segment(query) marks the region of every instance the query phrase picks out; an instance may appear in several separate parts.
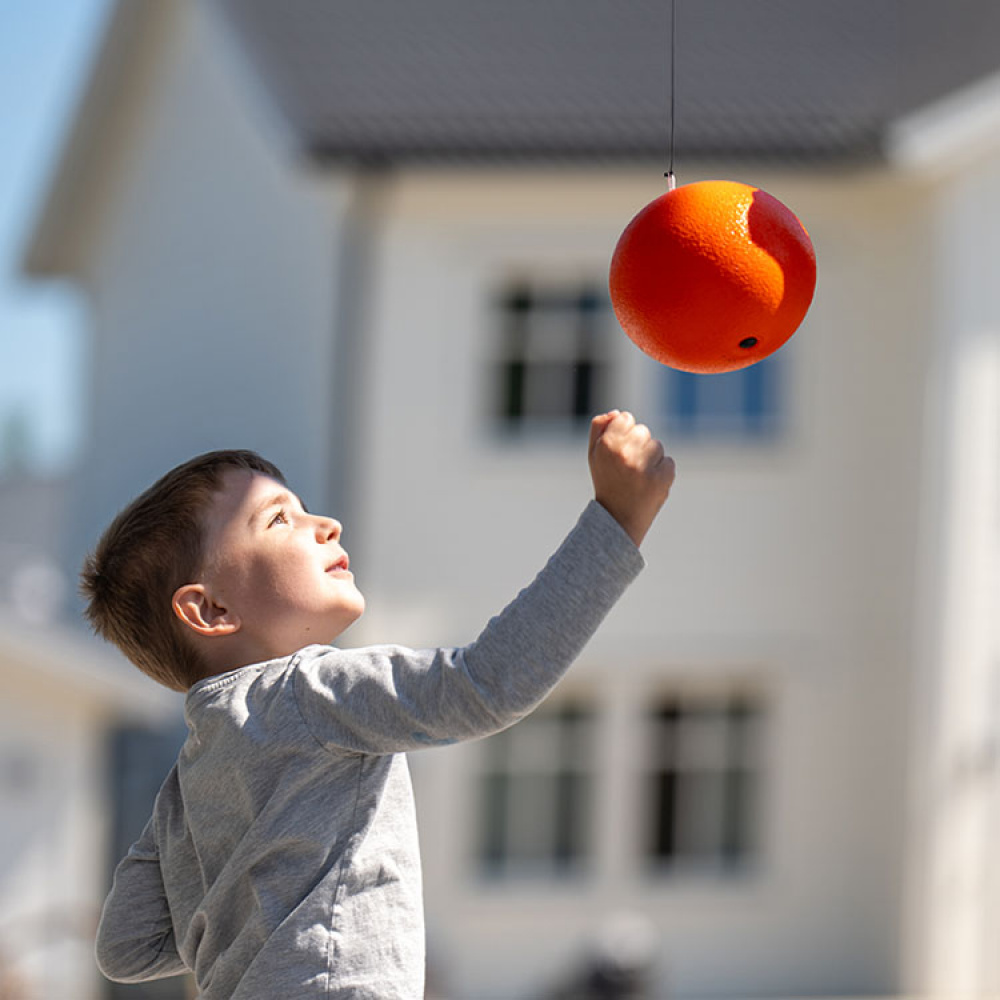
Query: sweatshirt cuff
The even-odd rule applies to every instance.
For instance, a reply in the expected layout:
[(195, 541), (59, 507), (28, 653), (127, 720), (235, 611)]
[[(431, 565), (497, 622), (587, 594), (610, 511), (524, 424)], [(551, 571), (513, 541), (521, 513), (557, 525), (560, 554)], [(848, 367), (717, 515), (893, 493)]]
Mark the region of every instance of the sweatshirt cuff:
[(595, 540), (626, 576), (633, 578), (645, 567), (645, 561), (640, 551), (626, 531), (613, 516), (595, 499), (591, 499), (579, 518), (578, 525), (586, 531), (593, 533)]

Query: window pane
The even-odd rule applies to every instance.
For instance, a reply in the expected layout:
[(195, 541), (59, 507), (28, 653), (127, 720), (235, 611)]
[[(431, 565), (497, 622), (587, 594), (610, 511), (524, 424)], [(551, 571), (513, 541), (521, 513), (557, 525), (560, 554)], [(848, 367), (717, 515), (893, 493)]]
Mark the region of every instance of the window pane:
[(507, 363), (501, 370), (502, 387), (501, 392), (501, 415), (508, 420), (519, 419), (524, 413), (525, 403), (524, 399), (525, 367), (523, 362), (514, 360)]
[(677, 855), (689, 860), (710, 859), (720, 856), (724, 815), (724, 787), (725, 775), (721, 772), (699, 771), (681, 772), (677, 777), (678, 785), (676, 827)]
[(728, 739), (729, 744), (728, 755), (731, 766), (739, 768), (755, 769), (761, 765), (761, 759), (759, 714), (755, 706), (749, 700), (737, 699), (730, 704), (730, 719)]
[(504, 826), (508, 808), (508, 780), (506, 774), (488, 774), (483, 777), (482, 793), (483, 797), (481, 842), (481, 855), (488, 868), (495, 869), (501, 865), (506, 854), (506, 836)]
[(757, 700), (747, 695), (731, 696), (723, 694), (710, 697), (665, 699), (651, 717), (651, 825), (649, 833), (650, 858), (662, 864), (723, 867), (752, 858), (756, 846), (754, 838), (761, 763), (759, 748), (760, 710)]
[(749, 771), (734, 770), (727, 775), (725, 794), (725, 809), (723, 829), (722, 854), (725, 860), (731, 863), (740, 861), (751, 855), (753, 847), (752, 837), (755, 826), (755, 817), (752, 812), (755, 799), (755, 775)]
[(694, 434), (697, 429), (698, 401), (698, 380), (701, 376), (667, 369), (662, 378), (665, 397), (665, 412), (669, 431), (673, 434)]
[(509, 730), (485, 741), (486, 768), (482, 781), (480, 856), (486, 870), (498, 874), (540, 870), (555, 873), (567, 870), (584, 857), (588, 849), (591, 786), (590, 767), (593, 755), (591, 743), (591, 713), (575, 706), (549, 709), (543, 708)]
[(770, 434), (778, 429), (781, 410), (781, 396), (780, 361), (773, 355), (752, 366), (733, 372), (706, 375), (681, 372), (666, 368), (662, 376), (664, 391), (664, 409), (668, 432), (675, 435), (698, 437), (743, 437)]
[(605, 356), (612, 330), (609, 298), (590, 283), (562, 288), (532, 288), (520, 282), (498, 298), (499, 319), (495, 361), (495, 414), (505, 425), (514, 427), (534, 421), (544, 424), (582, 425), (605, 404), (608, 366)]
[(589, 813), (588, 801), (589, 783), (584, 775), (567, 772), (558, 775), (556, 792), (557, 800), (555, 837), (553, 847), (553, 855), (558, 865), (565, 867), (583, 856), (587, 848), (587, 824), (584, 819)]
[(556, 802), (554, 776), (542, 774), (529, 774), (514, 776), (510, 782), (510, 797), (507, 818), (508, 841), (507, 848), (509, 858), (530, 860), (552, 858), (554, 854), (557, 800)]
[(707, 425), (722, 428), (729, 426), (736, 426), (744, 410), (745, 384), (749, 368), (733, 372), (699, 376), (699, 416)]
[(654, 786), (653, 844), (652, 846), (654, 857), (661, 860), (669, 860), (673, 858), (676, 850), (675, 835), (676, 813), (676, 775), (671, 769), (657, 774), (653, 778)]
[(578, 418), (585, 418), (592, 415), (592, 400), (594, 396), (596, 368), (590, 361), (583, 361), (573, 366), (573, 391), (572, 414)]
[(572, 416), (574, 412), (574, 374), (572, 366), (557, 362), (537, 362), (527, 369), (524, 408), (524, 415), (543, 418), (554, 418)]
[(697, 706), (689, 708), (679, 722), (678, 743), (676, 766), (682, 770), (723, 770), (727, 763), (727, 729), (728, 721), (722, 705), (716, 708)]
[(560, 758), (566, 768), (586, 772), (592, 768), (593, 745), (591, 729), (592, 721), (592, 713), (573, 704), (562, 707), (558, 712), (560, 740)]
[(547, 310), (531, 314), (525, 321), (528, 325), (524, 353), (528, 363), (556, 362), (565, 365), (573, 362), (577, 356), (577, 318), (574, 313), (558, 312)]

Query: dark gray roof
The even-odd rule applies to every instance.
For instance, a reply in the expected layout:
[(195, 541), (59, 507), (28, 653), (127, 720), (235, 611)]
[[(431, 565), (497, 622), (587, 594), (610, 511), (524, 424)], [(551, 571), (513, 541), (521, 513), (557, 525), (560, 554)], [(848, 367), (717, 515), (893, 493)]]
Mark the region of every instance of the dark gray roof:
[[(668, 146), (670, 11), (668, 0), (217, 0), (307, 154), (320, 158), (363, 161), (554, 159), (584, 161), (664, 160)], [(754, 157), (808, 162), (878, 158), (889, 123), (902, 115), (1000, 69), (1000, 1), (987, 0), (676, 0), (676, 155), (703, 158)]]

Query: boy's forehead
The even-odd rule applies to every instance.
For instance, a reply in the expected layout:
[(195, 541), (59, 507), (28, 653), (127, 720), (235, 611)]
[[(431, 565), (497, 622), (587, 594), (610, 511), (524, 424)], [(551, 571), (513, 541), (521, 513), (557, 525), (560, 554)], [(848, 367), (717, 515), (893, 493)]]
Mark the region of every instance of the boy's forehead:
[(206, 515), (206, 527), (210, 533), (219, 533), (235, 522), (248, 523), (254, 511), (263, 503), (276, 494), (289, 492), (284, 484), (262, 473), (249, 470), (232, 468), (223, 473), (221, 487), (214, 495)]

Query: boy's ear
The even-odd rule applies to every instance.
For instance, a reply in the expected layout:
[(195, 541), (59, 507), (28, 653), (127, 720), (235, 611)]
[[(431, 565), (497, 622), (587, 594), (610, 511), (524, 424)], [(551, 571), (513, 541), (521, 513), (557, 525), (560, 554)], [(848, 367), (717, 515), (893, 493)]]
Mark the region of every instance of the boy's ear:
[(186, 584), (176, 590), (172, 599), (172, 609), (181, 622), (199, 635), (212, 636), (231, 635), (238, 631), (241, 625), (238, 615), (215, 603), (205, 586), (201, 584)]

